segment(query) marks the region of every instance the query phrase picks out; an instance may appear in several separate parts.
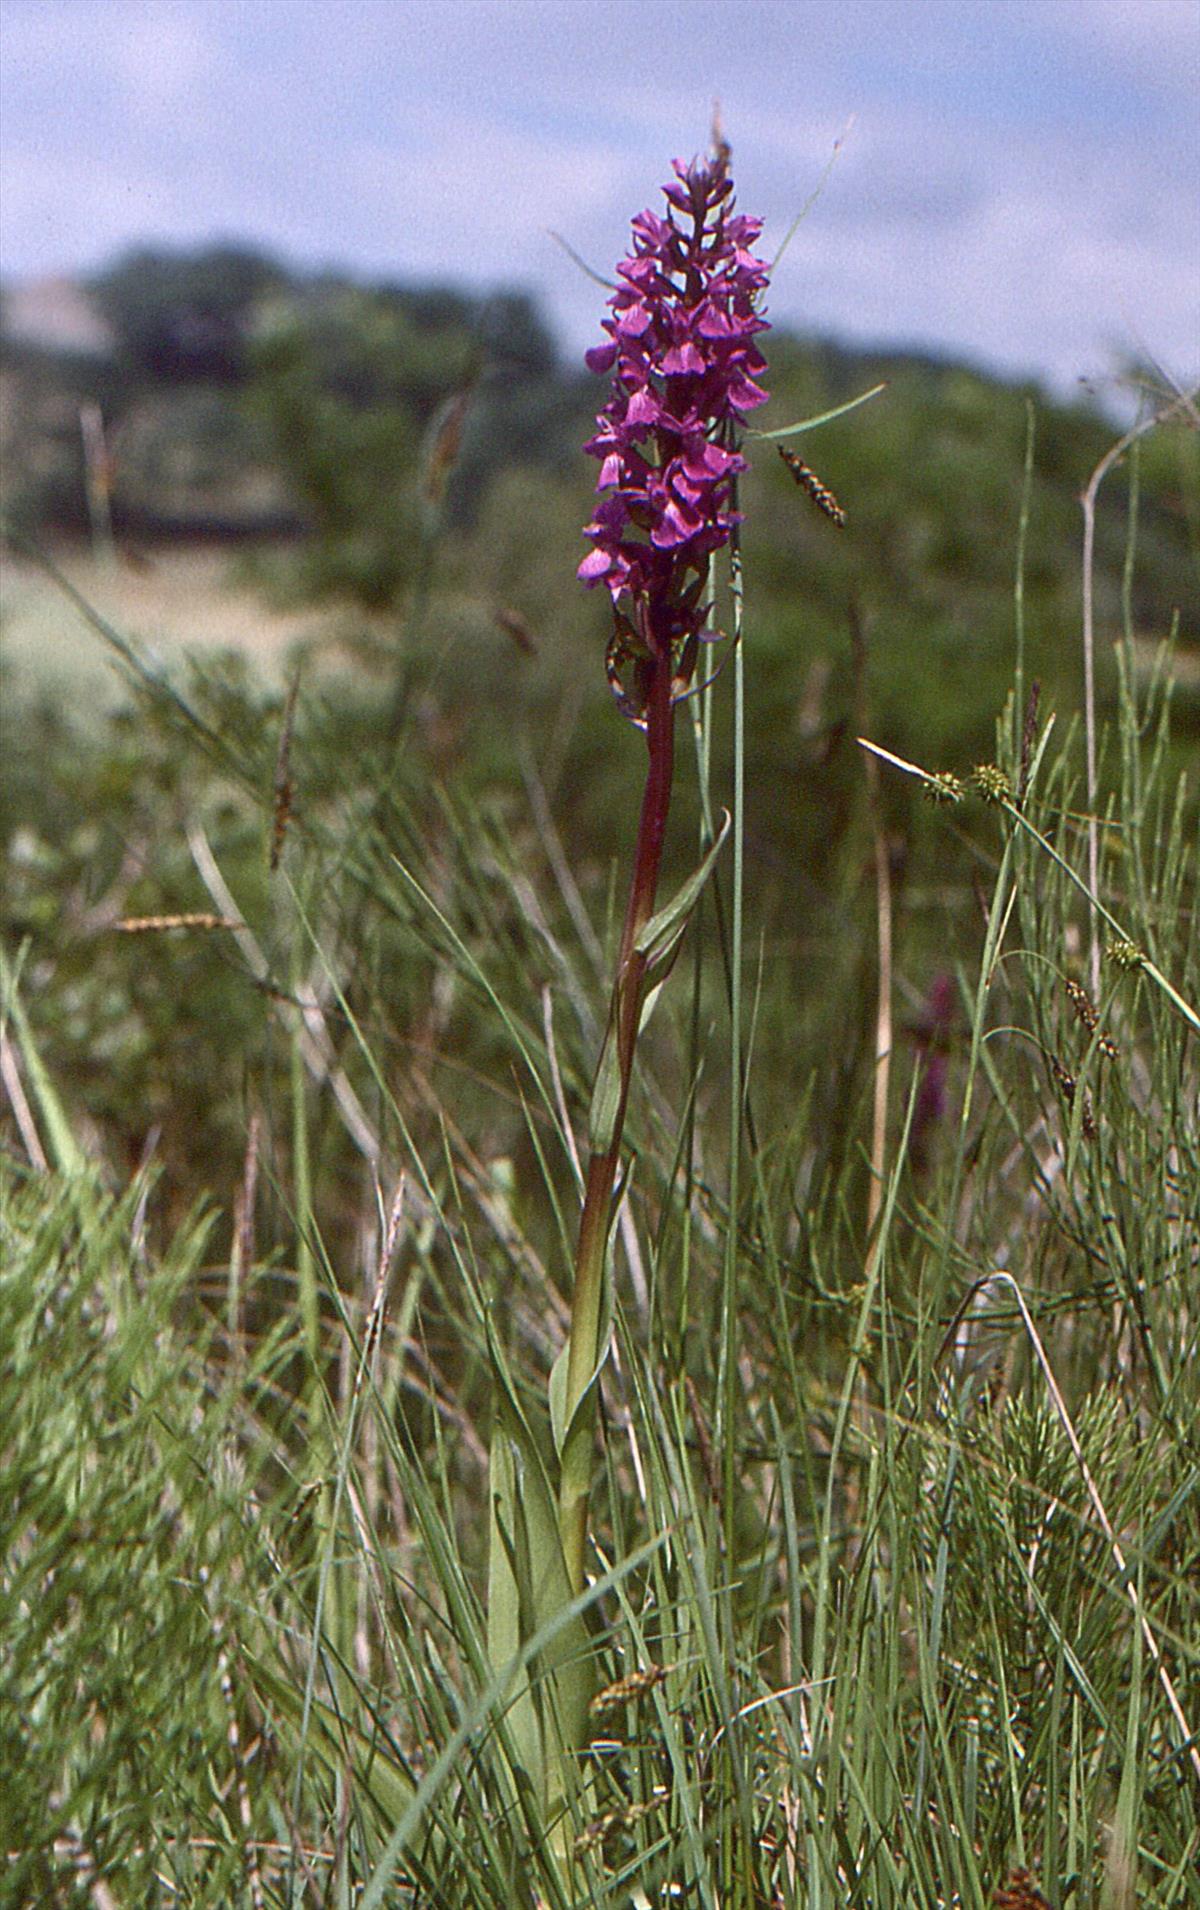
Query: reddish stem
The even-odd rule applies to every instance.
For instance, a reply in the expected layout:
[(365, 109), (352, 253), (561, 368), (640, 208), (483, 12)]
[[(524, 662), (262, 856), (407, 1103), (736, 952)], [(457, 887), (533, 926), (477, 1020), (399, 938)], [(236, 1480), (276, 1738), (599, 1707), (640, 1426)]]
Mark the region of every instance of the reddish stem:
[[(633, 874), (619, 953), (609, 1026), (615, 1030), (619, 1071), (618, 1105), (608, 1148), (590, 1156), (577, 1250), (567, 1373), (567, 1420), (568, 1424), (600, 1358), (599, 1335), (605, 1256), (648, 959), (636, 946), (638, 936), (654, 912), (672, 788), (674, 729), (671, 645), (667, 641), (657, 646), (647, 712), (648, 764), (635, 849)], [(574, 1593), (583, 1589), (588, 1491), (564, 1471), (560, 1518), (568, 1576)]]

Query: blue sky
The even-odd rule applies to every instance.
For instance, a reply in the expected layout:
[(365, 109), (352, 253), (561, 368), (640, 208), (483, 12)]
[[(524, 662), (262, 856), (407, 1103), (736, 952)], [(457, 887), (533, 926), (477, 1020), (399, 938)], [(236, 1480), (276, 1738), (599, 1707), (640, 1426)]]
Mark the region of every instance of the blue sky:
[(818, 183), (839, 140), (838, 157), (774, 278), (771, 317), (852, 340), (923, 345), (1068, 388), (1078, 377), (1102, 380), (1122, 357), (1149, 352), (1180, 382), (1200, 371), (1200, 0), (636, 0), (324, 0), (5, 0), (0, 53), (0, 270), (10, 279), (95, 267), (132, 243), (246, 238), (301, 264), (342, 264), (366, 275), (528, 286), (537, 293), (570, 354), (595, 338), (604, 297), (548, 236), (555, 229), (602, 272), (625, 250), (630, 215), (657, 198), (670, 159), (705, 146), (714, 96), (720, 99), (743, 210), (763, 213), (776, 243)]

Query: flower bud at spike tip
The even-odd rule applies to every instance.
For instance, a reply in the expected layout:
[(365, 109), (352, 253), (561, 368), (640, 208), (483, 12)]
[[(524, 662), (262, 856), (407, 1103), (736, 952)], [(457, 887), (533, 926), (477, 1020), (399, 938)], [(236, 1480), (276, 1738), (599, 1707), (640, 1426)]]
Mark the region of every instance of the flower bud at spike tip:
[[(594, 547), (578, 568), (585, 585), (606, 584), (617, 612), (619, 665), (632, 664), (636, 680), (666, 650), (676, 670), (675, 693), (687, 690), (709, 609), (701, 593), (710, 555), (727, 543), (738, 516), (732, 503), (734, 481), (746, 464), (736, 445), (739, 423), (767, 397), (758, 380), (766, 365), (755, 339), (768, 326), (759, 309), (769, 270), (752, 252), (762, 221), (734, 214), (727, 148), (705, 162), (672, 162), (675, 178), (665, 187), (666, 217), (645, 210), (632, 221), (633, 251), (618, 267), (619, 283), (603, 326), (610, 340), (586, 354), (592, 371), (614, 371), (612, 394), (586, 451), (601, 461), (599, 504), (585, 531)], [(645, 688), (637, 681), (622, 705), (639, 721)], [(636, 641), (619, 640), (622, 629), (636, 633)]]

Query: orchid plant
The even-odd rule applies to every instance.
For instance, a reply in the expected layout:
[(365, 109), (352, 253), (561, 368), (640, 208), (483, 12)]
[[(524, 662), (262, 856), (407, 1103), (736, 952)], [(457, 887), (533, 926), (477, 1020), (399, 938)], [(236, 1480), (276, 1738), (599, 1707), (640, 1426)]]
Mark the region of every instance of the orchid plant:
[(689, 884), (674, 906), (654, 916), (672, 786), (675, 707), (692, 686), (701, 643), (711, 638), (710, 560), (729, 540), (736, 522), (735, 479), (746, 468), (738, 437), (744, 417), (767, 399), (759, 380), (766, 364), (755, 340), (768, 327), (760, 309), (769, 269), (753, 252), (762, 221), (735, 212), (728, 148), (721, 143), (707, 162), (674, 162), (664, 217), (646, 209), (633, 220), (633, 251), (620, 265), (604, 328), (609, 341), (586, 354), (591, 370), (614, 372), (612, 393), (586, 451), (601, 461), (597, 512), (585, 530), (594, 547), (578, 568), (583, 583), (608, 587), (615, 621), (608, 652), (608, 675), (622, 712), (645, 732), (648, 760), (629, 897), (618, 955), (606, 1044), (599, 1067), (590, 1125), (590, 1154), (577, 1252), (570, 1336), (555, 1418), (562, 1437), (559, 1519), (568, 1579), (576, 1594), (584, 1583), (593, 1390), (604, 1355), (602, 1326), (606, 1255), (635, 1046), (648, 988), (671, 959), (700, 883)]
[(723, 840), (724, 830), (672, 903), (656, 907), (672, 790), (676, 707), (694, 686), (702, 644), (713, 641), (711, 559), (730, 540), (738, 520), (735, 481), (746, 465), (738, 444), (744, 417), (765, 401), (758, 336), (767, 326), (760, 307), (769, 272), (753, 251), (762, 223), (735, 213), (728, 148), (719, 144), (709, 160), (674, 164), (663, 217), (647, 209), (634, 219), (632, 252), (620, 264), (604, 327), (608, 340), (587, 355), (592, 370), (613, 373), (612, 389), (586, 450), (600, 461), (599, 502), (585, 532), (593, 547), (578, 568), (585, 585), (608, 588), (614, 613), (606, 667), (619, 709), (645, 736), (647, 762), (630, 889), (617, 958), (607, 1029), (595, 1077), (568, 1338), (550, 1378), (550, 1413), (558, 1466), (556, 1492), (496, 1348), (497, 1424), (492, 1444), (489, 1649), (497, 1675), (518, 1677), (506, 1717), (516, 1758), (539, 1790), (543, 1807), (560, 1822), (588, 1725), (592, 1654), (581, 1612), (597, 1588), (587, 1589), (588, 1521), (596, 1393), (609, 1341), (609, 1243), (617, 1207), (623, 1131), (638, 1035)]

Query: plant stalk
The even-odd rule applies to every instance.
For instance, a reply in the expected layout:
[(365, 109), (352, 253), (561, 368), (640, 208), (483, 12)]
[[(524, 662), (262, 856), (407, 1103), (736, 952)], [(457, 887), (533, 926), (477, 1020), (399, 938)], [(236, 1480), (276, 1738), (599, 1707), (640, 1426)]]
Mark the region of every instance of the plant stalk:
[[(637, 949), (637, 937), (654, 912), (672, 789), (674, 744), (673, 663), (670, 642), (657, 643), (647, 711), (648, 764), (637, 835), (632, 879), (616, 969), (607, 1039), (616, 1039), (620, 1096), (608, 1148), (590, 1155), (577, 1247), (568, 1349), (565, 1425), (570, 1426), (601, 1359), (599, 1343), (606, 1257), (612, 1217), (613, 1198), (645, 982), (647, 955)], [(584, 1587), (594, 1403), (564, 1445), (559, 1500), (559, 1523), (568, 1580), (573, 1596)]]

